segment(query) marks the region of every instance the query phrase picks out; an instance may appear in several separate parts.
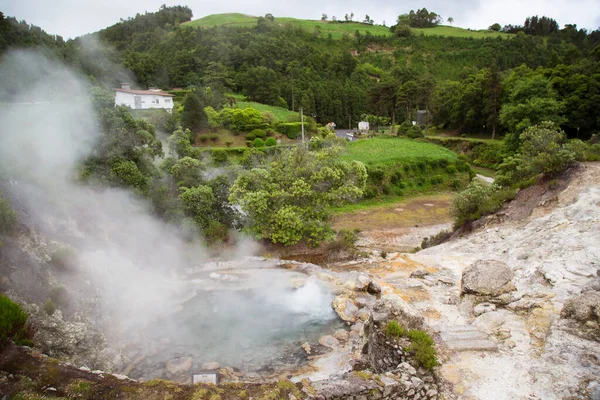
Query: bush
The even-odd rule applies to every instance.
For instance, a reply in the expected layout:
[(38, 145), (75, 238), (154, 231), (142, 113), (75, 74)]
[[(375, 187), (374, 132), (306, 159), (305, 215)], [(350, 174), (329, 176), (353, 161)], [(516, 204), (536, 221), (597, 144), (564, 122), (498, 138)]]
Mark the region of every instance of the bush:
[(199, 140), (204, 143), (208, 141), (209, 137), (209, 135), (207, 134), (202, 134), (198, 136)]
[(423, 239), (421, 244), (421, 248), (424, 249), (438, 245), (445, 242), (446, 241), (453, 235), (453, 232), (448, 230), (444, 230), (432, 236)]
[(268, 135), (267, 134), (266, 130), (262, 129), (255, 129), (251, 131), (250, 134), (254, 134), (255, 138), (257, 137), (260, 138), (264, 138)]
[(477, 219), (478, 212), (486, 200), (491, 194), (492, 188), (478, 179), (474, 179), (465, 190), (457, 194), (453, 201), (450, 211), (451, 215), (454, 217), (456, 226), (460, 226), (469, 221)]
[(301, 122), (293, 122), (289, 123), (280, 123), (276, 125), (277, 129), (280, 133), (284, 134), (290, 139), (295, 139), (301, 134), (302, 130), (302, 126)]
[(215, 164), (221, 164), (226, 162), (228, 158), (227, 151), (222, 149), (211, 149), (210, 154), (212, 159)]
[(276, 146), (277, 144), (277, 140), (275, 138), (271, 137), (270, 137), (266, 139), (265, 144), (268, 147)]
[(218, 134), (211, 134), (209, 137), (211, 141), (216, 142), (218, 140), (219, 136)]
[(52, 300), (48, 299), (44, 304), (44, 311), (50, 316), (51, 316), (55, 313), (56, 309), (56, 305), (55, 304)]
[(401, 337), (406, 336), (407, 333), (405, 328), (399, 324), (396, 320), (391, 320), (393, 321), (389, 321), (386, 325), (385, 330), (386, 335), (396, 337)]
[(261, 148), (265, 146), (265, 142), (260, 138), (255, 138), (253, 142), (253, 147), (257, 148)]
[(409, 349), (414, 355), (421, 366), (429, 370), (430, 370), (438, 364), (435, 351), (433, 339), (425, 332), (420, 330), (411, 330), (406, 334), (412, 343)]
[(253, 141), (256, 137), (257, 136), (253, 133), (249, 133), (245, 135), (246, 140), (251, 141)]
[(19, 344), (29, 344), (27, 324), (27, 316), (20, 305), (14, 302), (4, 295), (0, 295), (0, 347), (8, 340), (12, 340)]
[(411, 139), (422, 138), (424, 137), (424, 134), (420, 126), (416, 125), (414, 125), (409, 128), (406, 133), (406, 136)]
[(234, 143), (231, 141), (226, 141), (225, 143), (228, 148), (232, 146), (231, 145)]
[(9, 202), (0, 195), (0, 233), (6, 234), (12, 232), (16, 226), (17, 220), (17, 216), (15, 212), (12, 208)]

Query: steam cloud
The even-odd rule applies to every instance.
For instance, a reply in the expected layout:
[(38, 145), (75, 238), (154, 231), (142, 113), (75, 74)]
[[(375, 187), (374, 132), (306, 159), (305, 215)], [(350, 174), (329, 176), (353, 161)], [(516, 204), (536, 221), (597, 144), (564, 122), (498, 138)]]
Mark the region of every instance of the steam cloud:
[[(177, 229), (152, 217), (145, 202), (125, 190), (84, 186), (76, 183), (75, 174), (77, 165), (93, 148), (101, 134), (88, 94), (88, 83), (70, 69), (34, 52), (19, 51), (7, 54), (0, 65), (0, 95), (4, 102), (0, 108), (0, 186), (18, 209), (21, 221), (33, 232), (38, 232), (61, 245), (66, 243), (75, 250), (78, 273), (81, 277), (77, 289), (98, 297), (100, 319), (114, 328), (141, 330), (159, 320), (168, 324), (170, 319), (164, 317), (172, 313), (190, 294), (195, 285), (212, 282), (207, 273), (197, 282), (187, 282), (177, 279), (186, 268), (199, 265), (208, 260), (208, 252), (197, 243), (191, 244), (181, 239)], [(288, 290), (269, 290), (260, 296), (260, 303), (275, 305), (278, 313), (305, 314), (308, 322), (312, 319), (331, 320), (334, 316), (330, 306), (331, 296), (312, 281), (307, 286), (295, 292)], [(218, 298), (229, 310), (244, 309), (244, 313), (235, 312), (236, 325), (246, 327), (245, 321), (255, 323), (265, 309), (254, 312), (248, 307), (244, 296), (232, 295)], [(254, 332), (233, 332), (230, 326), (222, 326), (223, 341), (235, 344), (245, 336), (262, 334), (260, 325)], [(163, 331), (190, 338), (201, 336), (202, 332), (181, 326), (162, 326)], [(244, 278), (252, 280), (251, 287), (273, 287), (271, 274), (260, 273)], [(248, 255), (256, 248), (254, 244), (246, 241), (236, 248), (228, 250), (229, 258)]]

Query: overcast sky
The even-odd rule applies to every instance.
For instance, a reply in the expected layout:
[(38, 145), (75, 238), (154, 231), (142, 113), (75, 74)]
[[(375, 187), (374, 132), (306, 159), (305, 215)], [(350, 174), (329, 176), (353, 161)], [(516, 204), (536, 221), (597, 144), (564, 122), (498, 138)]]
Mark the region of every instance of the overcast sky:
[(0, 0), (0, 10), (5, 14), (41, 27), (48, 33), (61, 35), (66, 39), (93, 32), (118, 22), (120, 18), (127, 18), (146, 11), (156, 11), (162, 4), (173, 5), (188, 5), (192, 10), (195, 18), (217, 13), (238, 12), (256, 16), (271, 13), (275, 16), (311, 19), (319, 19), (323, 13), (343, 19), (345, 14), (355, 13), (354, 20), (363, 20), (366, 13), (380, 25), (384, 20), (387, 25), (393, 24), (398, 15), (417, 8), (425, 7), (440, 14), (445, 18), (453, 16), (455, 26), (476, 29), (483, 29), (496, 22), (502, 24), (522, 24), (527, 16), (536, 15), (545, 15), (556, 19), (561, 27), (565, 24), (576, 24), (589, 30), (597, 29), (600, 25), (600, 0), (425, 0), (421, 1), (383, 0), (331, 0), (327, 1), (317, 0), (292, 1), (284, 0), (257, 0), (253, 1), (233, 0), (219, 1), (197, 0), (54, 0)]

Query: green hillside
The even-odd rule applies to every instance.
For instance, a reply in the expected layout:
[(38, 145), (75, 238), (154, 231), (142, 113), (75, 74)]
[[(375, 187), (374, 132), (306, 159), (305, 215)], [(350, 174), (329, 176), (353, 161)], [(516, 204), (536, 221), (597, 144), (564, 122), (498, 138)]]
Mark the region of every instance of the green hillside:
[[(315, 20), (310, 20), (282, 17), (276, 17), (275, 22), (281, 25), (288, 24), (301, 27), (310, 32), (317, 30), (324, 36), (331, 34), (333, 39), (340, 39), (345, 35), (354, 35), (357, 30), (362, 34), (369, 32), (373, 35), (386, 36), (391, 36), (390, 28), (379, 25), (371, 25), (358, 22), (338, 22)], [(254, 27), (257, 25), (258, 17), (235, 13), (230, 13), (226, 14), (215, 14), (191, 21), (187, 22), (182, 25), (196, 27), (234, 26), (241, 27)], [(475, 38), (498, 37), (509, 37), (509, 34), (485, 30), (478, 31), (474, 31), (457, 27), (447, 26), (439, 26), (432, 28), (413, 28), (413, 31), (418, 34), (422, 33), (427, 36), (470, 37)]]
[(267, 111), (272, 113), (281, 121), (286, 121), (287, 116), (295, 116), (299, 117), (299, 112), (295, 112), (282, 107), (279, 107), (251, 101), (246, 101), (244, 96), (240, 94), (227, 94), (227, 96), (232, 97), (236, 99), (236, 106), (239, 108), (253, 108), (261, 112), (261, 113)]

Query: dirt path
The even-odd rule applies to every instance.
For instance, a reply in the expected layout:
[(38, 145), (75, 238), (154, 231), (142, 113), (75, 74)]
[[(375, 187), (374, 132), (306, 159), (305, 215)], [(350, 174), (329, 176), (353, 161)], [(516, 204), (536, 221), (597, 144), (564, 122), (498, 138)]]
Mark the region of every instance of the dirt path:
[(453, 220), (449, 213), (449, 209), (452, 198), (452, 194), (441, 194), (420, 197), (393, 204), (371, 209), (363, 210), (344, 214), (334, 217), (333, 222), (334, 229), (360, 230), (360, 239), (358, 243), (358, 247), (371, 247), (378, 246), (381, 250), (392, 251), (411, 251), (420, 245), (423, 238), (433, 235), (444, 229), (449, 229)]

